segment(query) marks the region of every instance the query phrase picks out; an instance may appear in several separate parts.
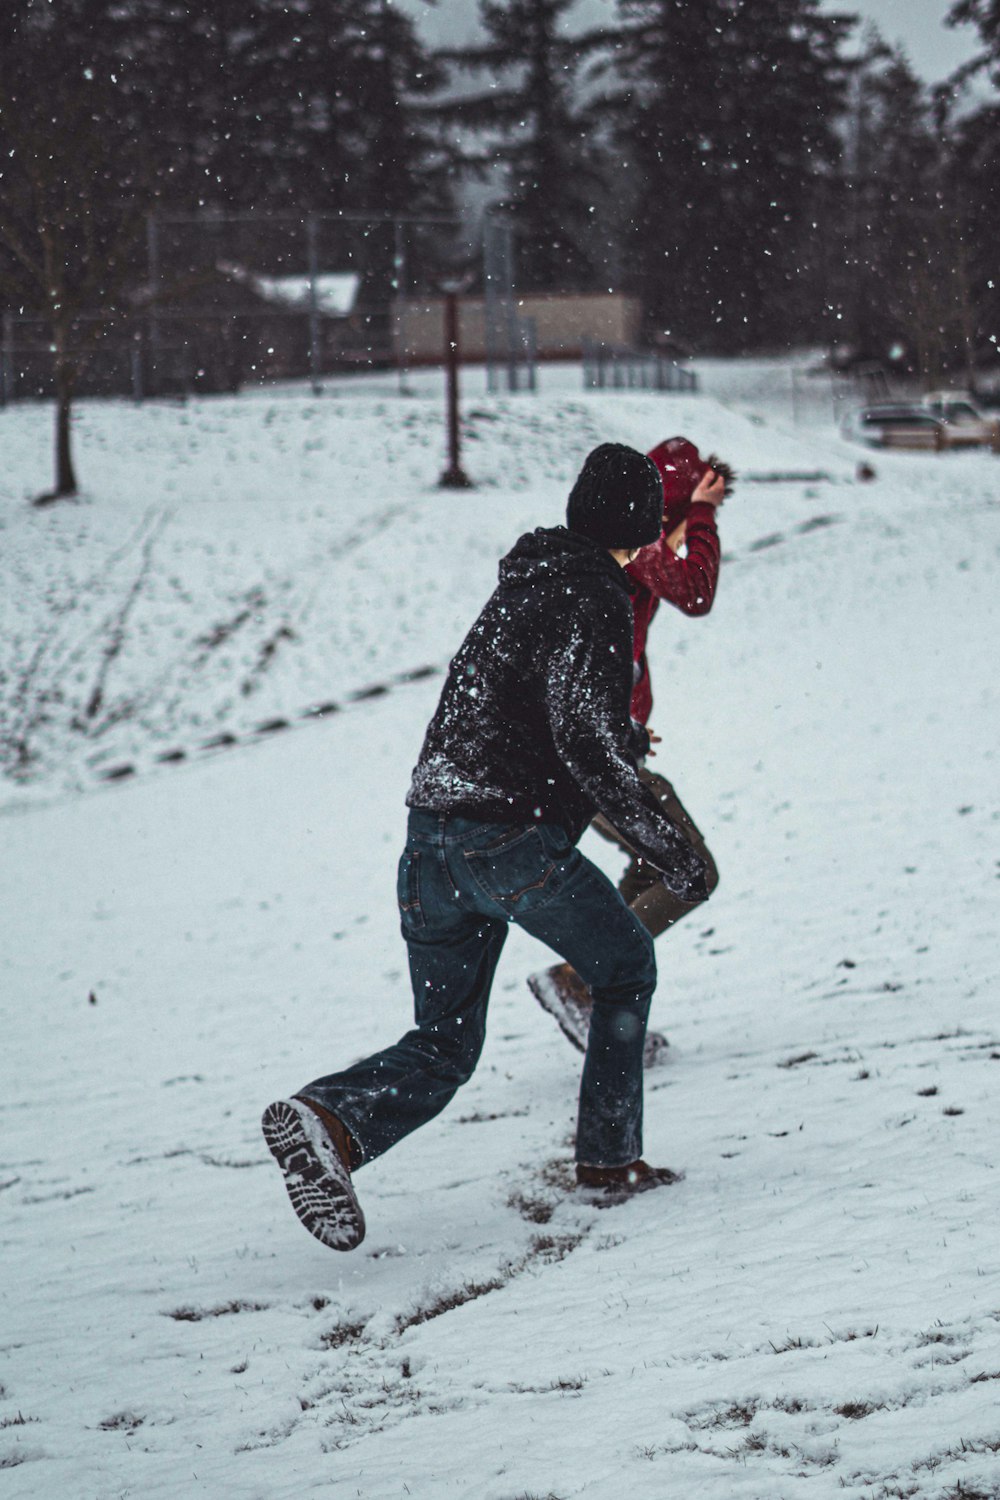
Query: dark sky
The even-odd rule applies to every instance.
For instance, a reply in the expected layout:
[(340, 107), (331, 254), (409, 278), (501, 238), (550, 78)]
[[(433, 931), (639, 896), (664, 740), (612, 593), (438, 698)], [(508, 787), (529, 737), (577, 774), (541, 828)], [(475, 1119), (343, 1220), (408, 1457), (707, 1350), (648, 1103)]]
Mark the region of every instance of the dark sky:
[[(889, 43), (902, 45), (915, 71), (928, 82), (935, 83), (951, 74), (978, 50), (978, 34), (973, 27), (945, 28), (944, 21), (953, 0), (858, 0), (844, 5), (837, 0), (821, 0), (825, 11), (852, 13), (875, 24)], [(477, 0), (442, 0), (434, 7), (425, 0), (395, 0), (396, 4), (421, 19), (423, 34), (432, 42), (456, 41), (464, 42), (476, 34)], [(610, 0), (579, 0), (574, 15), (581, 25), (601, 24), (613, 12)]]

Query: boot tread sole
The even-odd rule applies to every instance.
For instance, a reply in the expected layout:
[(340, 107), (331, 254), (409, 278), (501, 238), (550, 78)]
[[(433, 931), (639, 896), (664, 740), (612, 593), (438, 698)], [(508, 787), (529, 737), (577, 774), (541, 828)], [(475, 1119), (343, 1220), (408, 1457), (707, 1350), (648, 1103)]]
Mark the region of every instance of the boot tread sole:
[(289, 1100), (280, 1100), (268, 1106), (262, 1117), (262, 1129), (265, 1140), (281, 1171), (294, 1212), (308, 1232), (329, 1248), (342, 1251), (351, 1250), (361, 1243), (365, 1234), (365, 1220), (348, 1171), (317, 1117), (308, 1107)]

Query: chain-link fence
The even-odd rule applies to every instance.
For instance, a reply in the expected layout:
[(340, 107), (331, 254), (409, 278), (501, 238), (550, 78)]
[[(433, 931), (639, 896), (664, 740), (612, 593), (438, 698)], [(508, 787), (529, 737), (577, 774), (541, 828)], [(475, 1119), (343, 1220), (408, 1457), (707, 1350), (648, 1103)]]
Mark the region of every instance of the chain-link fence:
[[(156, 214), (147, 221), (145, 266), (137, 270), (128, 298), (113, 312), (82, 313), (71, 326), (65, 352), (74, 368), (76, 393), (142, 397), (237, 389), (244, 385), (282, 379), (310, 379), (316, 387), (326, 373), (406, 367), (405, 307), (408, 299), (436, 290), (447, 263), (447, 245), (458, 221), (442, 217), (199, 215)], [(8, 312), (4, 317), (0, 342), (0, 397), (5, 400), (54, 394), (53, 332), (45, 319)]]

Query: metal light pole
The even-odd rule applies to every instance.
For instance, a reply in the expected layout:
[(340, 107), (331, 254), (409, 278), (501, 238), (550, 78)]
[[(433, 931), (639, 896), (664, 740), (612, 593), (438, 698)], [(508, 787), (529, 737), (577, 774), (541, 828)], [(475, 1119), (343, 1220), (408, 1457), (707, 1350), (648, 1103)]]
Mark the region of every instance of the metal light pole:
[(448, 436), (448, 466), (440, 477), (439, 487), (457, 489), (472, 488), (472, 482), (461, 467), (460, 454), (459, 375), (459, 340), (458, 286), (448, 283), (444, 288), (444, 327), (446, 383), (446, 413)]

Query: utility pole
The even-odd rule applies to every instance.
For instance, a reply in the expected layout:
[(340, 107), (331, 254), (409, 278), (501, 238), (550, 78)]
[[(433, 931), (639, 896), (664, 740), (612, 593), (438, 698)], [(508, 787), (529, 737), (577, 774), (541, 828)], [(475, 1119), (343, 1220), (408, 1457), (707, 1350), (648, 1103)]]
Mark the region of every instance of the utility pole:
[(446, 414), (448, 438), (448, 466), (439, 480), (439, 488), (467, 489), (472, 487), (472, 482), (461, 467), (460, 448), (459, 381), (458, 373), (460, 349), (459, 336), (458, 289), (453, 283), (444, 287), (444, 358), (446, 374)]

